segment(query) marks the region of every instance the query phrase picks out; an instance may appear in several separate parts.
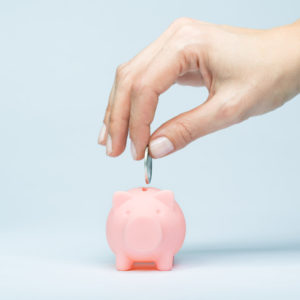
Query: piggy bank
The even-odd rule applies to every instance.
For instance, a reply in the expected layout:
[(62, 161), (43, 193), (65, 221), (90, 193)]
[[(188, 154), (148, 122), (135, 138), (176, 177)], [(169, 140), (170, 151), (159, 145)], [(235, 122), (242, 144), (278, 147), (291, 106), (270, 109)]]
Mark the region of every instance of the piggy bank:
[(119, 270), (128, 270), (132, 268), (134, 262), (154, 262), (158, 270), (172, 270), (174, 255), (178, 252), (182, 245), (184, 240), (186, 228), (184, 216), (179, 206), (175, 201), (173, 192), (169, 190), (161, 190), (154, 188), (137, 188), (126, 191), (115, 192), (113, 196), (113, 204), (107, 220), (106, 232), (108, 244), (116, 256), (116, 268)]

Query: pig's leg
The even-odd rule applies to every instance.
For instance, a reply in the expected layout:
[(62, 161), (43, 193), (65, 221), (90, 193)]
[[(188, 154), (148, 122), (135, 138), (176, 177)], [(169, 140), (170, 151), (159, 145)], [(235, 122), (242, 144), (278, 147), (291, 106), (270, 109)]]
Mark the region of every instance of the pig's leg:
[(126, 255), (122, 254), (117, 254), (116, 257), (116, 268), (123, 271), (131, 269), (133, 263)]
[(158, 270), (164, 271), (171, 270), (173, 266), (173, 258), (174, 258), (172, 254), (162, 254), (156, 261), (156, 265)]

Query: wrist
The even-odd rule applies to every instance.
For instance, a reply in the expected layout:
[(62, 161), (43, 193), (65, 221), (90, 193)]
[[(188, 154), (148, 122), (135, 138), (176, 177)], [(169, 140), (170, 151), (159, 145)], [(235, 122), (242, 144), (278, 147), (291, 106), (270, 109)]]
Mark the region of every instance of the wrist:
[(296, 22), (289, 25), (284, 26), (275, 28), (271, 30), (272, 34), (274, 37), (274, 43), (273, 48), (274, 53), (278, 54), (275, 63), (280, 67), (281, 71), (281, 81), (286, 100), (288, 100), (300, 93), (300, 20)]

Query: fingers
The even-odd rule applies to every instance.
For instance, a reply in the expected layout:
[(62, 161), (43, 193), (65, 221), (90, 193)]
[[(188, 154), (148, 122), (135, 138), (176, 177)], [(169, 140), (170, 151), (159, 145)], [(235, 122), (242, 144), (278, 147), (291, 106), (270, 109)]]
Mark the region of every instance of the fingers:
[(115, 83), (114, 83), (111, 90), (109, 97), (109, 99), (105, 114), (103, 122), (98, 138), (98, 144), (102, 145), (106, 145), (108, 131), (107, 130), (107, 124), (109, 123), (109, 119), (111, 110), (112, 102), (114, 97), (115, 89)]
[(129, 125), (132, 155), (134, 159), (138, 160), (143, 158), (145, 149), (149, 141), (150, 133), (150, 124), (152, 123), (157, 105), (159, 95), (169, 88), (173, 84), (183, 68), (183, 61), (180, 57), (180, 54), (167, 48), (164, 48), (159, 52), (146, 71), (135, 84), (132, 89), (131, 98), (131, 107)]
[(132, 146), (133, 156), (137, 159), (141, 159), (145, 148), (148, 142), (150, 134), (150, 125), (153, 119), (157, 103), (159, 93), (167, 89), (176, 79), (174, 74), (170, 77), (167, 69), (169, 66), (161, 60), (170, 56), (165, 50), (169, 40), (173, 37), (176, 32), (183, 24), (192, 21), (183, 18), (175, 21), (159, 38), (141, 52), (129, 62), (120, 66), (116, 72), (116, 76), (105, 115), (103, 128), (101, 129), (98, 140), (99, 144), (106, 145), (108, 155), (113, 156), (117, 156), (122, 153), (126, 145), (128, 130), (130, 126), (130, 135), (133, 141)]
[(157, 105), (158, 101), (158, 95), (153, 89), (145, 87), (135, 88), (132, 94), (132, 101), (131, 106), (129, 127), (131, 143), (131, 151), (133, 159), (138, 160), (144, 158), (144, 150), (148, 143), (150, 135), (150, 124), (152, 123)]
[[(172, 34), (174, 30), (174, 26), (170, 26), (159, 38), (142, 51), (127, 64), (120, 65), (117, 69), (114, 83), (110, 95), (102, 127), (98, 137), (98, 143), (102, 145), (107, 145), (107, 154), (111, 156), (116, 156), (122, 153), (125, 147), (128, 130), (128, 123), (130, 107), (130, 88), (132, 83), (124, 79), (124, 70), (130, 63), (130, 68), (137, 74), (142, 70), (157, 53), (165, 42)], [(131, 75), (132, 81), (134, 80), (134, 74)], [(114, 140), (114, 147), (112, 147), (112, 140)], [(124, 84), (124, 80), (127, 85), (128, 90)]]
[(176, 151), (184, 147), (191, 142), (198, 138), (213, 132), (232, 125), (245, 119), (242, 108), (239, 102), (232, 100), (234, 99), (227, 100), (225, 95), (216, 95), (201, 105), (172, 119), (165, 123), (153, 133), (150, 139), (149, 147), (151, 156), (154, 158), (160, 158)]
[(108, 121), (108, 142), (106, 146), (106, 151), (107, 155), (115, 157), (121, 154), (124, 150), (126, 146), (126, 142), (128, 133), (128, 127), (130, 111), (130, 98), (131, 90), (130, 85), (125, 78), (123, 81), (119, 80), (117, 81), (110, 111)]

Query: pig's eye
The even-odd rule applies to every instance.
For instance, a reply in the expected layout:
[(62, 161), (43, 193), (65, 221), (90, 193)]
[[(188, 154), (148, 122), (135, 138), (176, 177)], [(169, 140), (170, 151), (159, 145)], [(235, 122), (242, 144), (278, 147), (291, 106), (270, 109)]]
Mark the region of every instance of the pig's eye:
[(160, 214), (160, 209), (156, 209), (156, 213), (159, 214)]
[(130, 210), (126, 210), (125, 214), (128, 215), (130, 214)]

